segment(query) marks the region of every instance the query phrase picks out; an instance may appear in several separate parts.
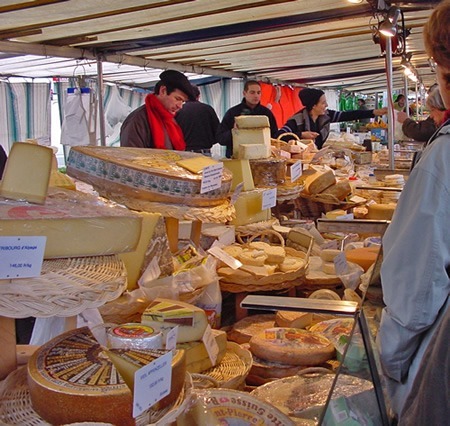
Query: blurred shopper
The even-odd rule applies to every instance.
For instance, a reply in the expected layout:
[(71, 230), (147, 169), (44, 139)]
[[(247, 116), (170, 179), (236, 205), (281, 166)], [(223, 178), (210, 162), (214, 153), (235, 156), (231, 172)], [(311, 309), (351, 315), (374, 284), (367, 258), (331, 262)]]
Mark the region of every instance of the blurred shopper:
[[(357, 100), (358, 104), (358, 110), (367, 111), (368, 109), (365, 99), (360, 98)], [(364, 123), (368, 123), (370, 122), (370, 118), (363, 118), (358, 120), (360, 121), (358, 122)]]
[(405, 112), (406, 110), (406, 98), (403, 94), (399, 94), (396, 98), (394, 104), (394, 109), (397, 111), (401, 111)]
[(201, 153), (206, 155), (210, 155), (210, 149), (215, 142), (216, 132), (219, 125), (219, 120), (215, 111), (212, 106), (199, 101), (200, 95), (200, 90), (196, 85), (192, 85), (195, 100), (190, 100), (184, 104), (182, 108), (176, 113), (175, 118), (182, 130), (186, 144), (186, 151), (192, 151)]
[(278, 134), (287, 133), (294, 133), (301, 139), (312, 139), (320, 150), (327, 139), (330, 132), (330, 123), (346, 121), (352, 121), (365, 118), (373, 118), (376, 116), (385, 114), (387, 110), (386, 108), (371, 110), (335, 111), (326, 109), (328, 106), (324, 92), (322, 90), (310, 88), (304, 88), (299, 92), (299, 96), (304, 108), (299, 111), (289, 119), (283, 127), (279, 130)]
[[(408, 394), (416, 398), (416, 404), (425, 404), (421, 409), (431, 417), (434, 405), (442, 405), (447, 408), (440, 412), (440, 418), (426, 423), (440, 426), (449, 422), (449, 408), (448, 389), (450, 378), (445, 373), (449, 369), (433, 363), (434, 368), (441, 368), (441, 376), (433, 388), (426, 386), (419, 389), (412, 387), (418, 371), (431, 361), (423, 356), (449, 307), (450, 277), (450, 85), (450, 0), (445, 0), (437, 6), (424, 28), (424, 38), (426, 50), (436, 68), (437, 79), (441, 96), (447, 109), (444, 123), (427, 143), (419, 160), (411, 172), (401, 195), (391, 223), (383, 238), (384, 259), (381, 270), (381, 279), (385, 306), (377, 338), (381, 362), (386, 378), (387, 390), (393, 413), (400, 416)], [(425, 374), (420, 380), (427, 381), (432, 378)]]
[(250, 80), (245, 83), (243, 91), (243, 98), (241, 103), (229, 109), (225, 114), (221, 122), (217, 131), (217, 142), (221, 145), (226, 146), (227, 150), (226, 156), (230, 158), (232, 154), (232, 130), (235, 126), (235, 117), (242, 115), (264, 115), (268, 117), (271, 131), (271, 137), (276, 138), (278, 128), (275, 117), (269, 109), (260, 104), (261, 94), (261, 86), (256, 80)]
[(443, 122), (446, 108), (445, 107), (439, 92), (439, 89), (436, 85), (429, 93), (426, 101), (426, 105), (429, 111), (429, 116), (426, 120), (417, 121), (410, 119), (405, 112), (398, 112), (397, 117), (397, 121), (402, 124), (402, 131), (405, 136), (420, 142), (427, 142)]
[(182, 108), (184, 102), (195, 99), (191, 84), (185, 75), (175, 70), (166, 70), (159, 75), (160, 81), (155, 85), (154, 93), (146, 95), (145, 104), (130, 113), (121, 126), (120, 143), (121, 147), (132, 147), (166, 149), (185, 150), (185, 142), (182, 131), (174, 117), (175, 113)]

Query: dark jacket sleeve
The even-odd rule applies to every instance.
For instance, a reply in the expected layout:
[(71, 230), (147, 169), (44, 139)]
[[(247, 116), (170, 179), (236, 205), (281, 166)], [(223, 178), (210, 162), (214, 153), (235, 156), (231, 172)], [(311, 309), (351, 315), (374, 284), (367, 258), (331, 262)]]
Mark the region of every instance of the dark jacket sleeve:
[[(300, 127), (299, 127), (294, 119), (290, 119), (278, 130), (277, 135), (277, 137), (283, 134), (284, 133), (292, 133), (296, 134), (301, 140), (301, 134), (304, 130), (304, 126)], [(287, 141), (291, 139), (291, 136), (287, 136), (282, 138), (282, 139)]]
[(230, 109), (225, 114), (222, 120), (217, 129), (216, 138), (219, 144), (227, 147), (227, 156), (231, 155), (232, 149), (232, 134), (231, 130), (234, 126), (234, 115)]
[(437, 128), (432, 118), (428, 117), (427, 119), (417, 122), (409, 118), (404, 121), (402, 127), (403, 134), (408, 137), (420, 142), (427, 142), (431, 137), (437, 129)]
[(276, 138), (278, 134), (278, 126), (275, 118), (272, 112), (269, 109), (269, 113), (268, 115), (270, 126), (271, 132), (271, 136), (272, 138)]
[(369, 118), (374, 118), (373, 110), (363, 110), (341, 111), (328, 110), (328, 114), (330, 118), (331, 122), (335, 122), (352, 121), (360, 119)]
[(130, 113), (121, 126), (120, 135), (120, 147), (153, 148), (153, 144), (145, 106), (137, 109)]
[(3, 147), (0, 144), (0, 179), (2, 178), (4, 169), (6, 164), (7, 159), (7, 155)]

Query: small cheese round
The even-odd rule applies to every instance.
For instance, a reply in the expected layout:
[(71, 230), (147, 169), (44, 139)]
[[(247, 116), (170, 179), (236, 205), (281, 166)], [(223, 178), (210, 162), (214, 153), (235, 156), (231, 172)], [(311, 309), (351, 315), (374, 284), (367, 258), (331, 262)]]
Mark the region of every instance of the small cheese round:
[(161, 349), (163, 341), (161, 332), (157, 332), (154, 328), (138, 323), (129, 323), (109, 328), (107, 334), (108, 346), (112, 348), (124, 348), (147, 349)]
[(321, 259), (326, 262), (333, 262), (334, 258), (341, 253), (341, 251), (337, 249), (323, 249), (322, 251), (321, 249), (320, 255)]

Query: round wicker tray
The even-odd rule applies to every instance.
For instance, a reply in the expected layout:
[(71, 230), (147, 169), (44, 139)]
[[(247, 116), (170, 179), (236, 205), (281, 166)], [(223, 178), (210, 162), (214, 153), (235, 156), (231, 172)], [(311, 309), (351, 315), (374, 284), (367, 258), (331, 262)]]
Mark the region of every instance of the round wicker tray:
[[(22, 367), (12, 372), (3, 382), (0, 382), (0, 425), (5, 426), (19, 425), (36, 426), (51, 426), (36, 413), (32, 406), (27, 380), (27, 371), (26, 367)], [(161, 411), (148, 410), (136, 418), (136, 426), (145, 426), (157, 422), (164, 417), (168, 416), (172, 410), (177, 410), (183, 403), (187, 394), (192, 387), (192, 379), (187, 373), (184, 388), (173, 405), (167, 407)], [(89, 425), (105, 425), (105, 423), (88, 422)]]
[(40, 317), (49, 317), (56, 316), (67, 317), (76, 315), (88, 308), (96, 308), (111, 300), (116, 299), (127, 287), (126, 271), (123, 262), (115, 255), (44, 260), (40, 277), (8, 280), (0, 280), (0, 315), (11, 318)]
[(253, 360), (252, 356), (249, 350), (243, 348), (239, 345), (233, 342), (228, 342), (226, 354), (219, 364), (207, 370), (201, 374), (192, 374), (194, 388), (208, 388), (215, 387), (219, 388), (238, 389), (245, 385), (245, 380), (251, 368)]

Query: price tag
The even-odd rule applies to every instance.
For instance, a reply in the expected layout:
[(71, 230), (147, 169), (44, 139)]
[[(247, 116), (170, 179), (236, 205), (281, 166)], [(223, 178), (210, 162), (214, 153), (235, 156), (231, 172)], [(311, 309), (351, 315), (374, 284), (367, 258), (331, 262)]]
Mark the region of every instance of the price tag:
[(233, 269), (235, 270), (241, 267), (242, 263), (238, 260), (231, 256), (223, 250), (217, 245), (214, 244), (211, 248), (207, 250), (208, 252), (209, 253), (223, 262)]
[(219, 161), (219, 163), (205, 167), (202, 171), (201, 190), (200, 189), (201, 194), (215, 190), (220, 188), (222, 183), (223, 167), (223, 163)]
[(355, 195), (350, 198), (350, 201), (356, 204), (357, 203), (359, 203), (366, 202), (366, 199), (362, 197)]
[(0, 279), (27, 278), (37, 277), (41, 275), (42, 265), (47, 237), (43, 236), (26, 237), (20, 236), (15, 237), (0, 237)]
[(231, 204), (234, 205), (241, 193), (243, 189), (244, 183), (243, 181), (236, 186), (234, 191), (231, 197)]
[(217, 357), (219, 353), (219, 347), (216, 341), (212, 332), (212, 330), (209, 324), (208, 325), (202, 338), (202, 340), (204, 344), (212, 364), (215, 365), (216, 363)]
[(179, 327), (178, 325), (168, 331), (166, 336), (165, 349), (169, 350), (173, 350), (177, 348), (176, 347)]
[(169, 394), (171, 389), (172, 364), (173, 352), (169, 352), (150, 363), (144, 367), (136, 371), (134, 377), (133, 408), (133, 417), (137, 417), (143, 412)]
[(291, 177), (291, 182), (293, 182), (297, 180), (302, 174), (302, 162), (300, 161), (298, 161), (291, 165), (290, 171)]
[(333, 261), (335, 266), (336, 273), (338, 276), (347, 274), (349, 270), (349, 266), (345, 256), (345, 254), (346, 253), (342, 252), (336, 256)]
[(262, 192), (262, 210), (265, 210), (274, 207), (276, 204), (277, 189), (273, 188)]

